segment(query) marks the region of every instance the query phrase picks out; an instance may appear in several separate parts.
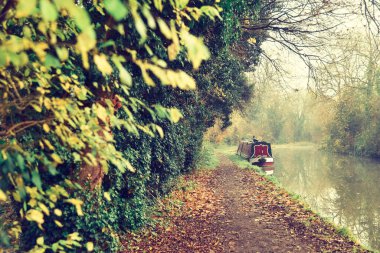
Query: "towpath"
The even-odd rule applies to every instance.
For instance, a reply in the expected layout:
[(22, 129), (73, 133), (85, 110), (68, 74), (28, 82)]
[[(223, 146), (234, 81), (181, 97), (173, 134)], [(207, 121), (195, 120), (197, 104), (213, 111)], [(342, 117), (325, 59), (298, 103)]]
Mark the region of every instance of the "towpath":
[(125, 252), (205, 252), (209, 253), (218, 252), (355, 252), (368, 252), (337, 232), (333, 227), (295, 201), (284, 191), (252, 171), (239, 168), (230, 161), (226, 156), (222, 156), (220, 165), (215, 170), (200, 172), (185, 178), (197, 183), (195, 188), (183, 190), (179, 189), (173, 192), (172, 197), (162, 203), (163, 207), (156, 218), (163, 220), (159, 224), (136, 235), (130, 235), (125, 238)]

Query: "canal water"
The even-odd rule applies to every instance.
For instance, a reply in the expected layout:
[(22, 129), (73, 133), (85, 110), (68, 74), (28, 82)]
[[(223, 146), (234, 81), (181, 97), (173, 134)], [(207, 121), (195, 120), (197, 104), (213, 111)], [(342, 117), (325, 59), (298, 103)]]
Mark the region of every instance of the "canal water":
[(348, 227), (358, 240), (363, 244), (369, 246), (374, 249), (380, 250), (380, 161), (369, 159), (338, 155), (320, 151), (315, 146), (302, 146), (281, 145), (273, 147), (273, 155), (275, 159), (275, 166), (274, 175), (281, 183), (283, 187), (290, 191), (301, 195), (303, 200), (308, 203), (313, 210), (328, 218), (336, 224)]

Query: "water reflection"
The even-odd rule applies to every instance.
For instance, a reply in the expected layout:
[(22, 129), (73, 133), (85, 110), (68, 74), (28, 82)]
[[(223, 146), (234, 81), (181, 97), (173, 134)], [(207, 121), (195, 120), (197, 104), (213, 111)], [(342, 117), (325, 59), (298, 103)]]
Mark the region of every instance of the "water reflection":
[(274, 167), (262, 167), (262, 171), (264, 171), (266, 175), (273, 175), (274, 173)]
[(285, 188), (302, 196), (306, 201), (314, 210), (331, 219), (337, 224), (349, 227), (354, 234), (362, 243), (380, 251), (380, 161), (368, 159), (360, 159), (348, 156), (334, 155), (319, 151), (313, 147), (277, 146), (273, 151), (275, 159), (276, 167), (274, 174), (279, 180)]

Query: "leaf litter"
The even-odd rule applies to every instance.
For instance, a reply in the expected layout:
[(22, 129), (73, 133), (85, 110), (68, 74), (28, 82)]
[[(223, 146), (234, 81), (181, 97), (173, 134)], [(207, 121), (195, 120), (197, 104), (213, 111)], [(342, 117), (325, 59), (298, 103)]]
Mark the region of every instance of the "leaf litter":
[(195, 252), (200, 253), (229, 252), (370, 252), (349, 238), (338, 233), (336, 228), (292, 198), (287, 192), (253, 171), (239, 168), (226, 157), (222, 155), (220, 165), (215, 170), (201, 170), (183, 177), (182, 183), (167, 197), (162, 199), (153, 218), (157, 221), (154, 226), (142, 230), (136, 233), (129, 232), (124, 239), (125, 252)]

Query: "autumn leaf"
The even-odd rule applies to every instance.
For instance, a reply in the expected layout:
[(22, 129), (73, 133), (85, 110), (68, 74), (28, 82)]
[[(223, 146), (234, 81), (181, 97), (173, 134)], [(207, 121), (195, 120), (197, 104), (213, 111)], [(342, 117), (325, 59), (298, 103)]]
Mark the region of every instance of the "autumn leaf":
[(61, 164), (63, 163), (62, 159), (55, 153), (51, 154), (51, 157), (56, 163)]
[(25, 216), (27, 220), (32, 221), (34, 221), (39, 224), (43, 224), (44, 222), (44, 216), (41, 211), (35, 210), (37, 209), (31, 209), (29, 210), (28, 210)]
[(78, 199), (72, 199), (74, 198), (65, 200), (65, 202), (73, 204), (75, 206), (77, 214), (80, 216), (83, 216), (84, 215), (81, 207), (83, 205), (83, 201)]
[(91, 252), (92, 251), (94, 250), (94, 246), (93, 242), (87, 242), (86, 245), (87, 251)]
[(99, 54), (101, 55), (94, 55), (94, 61), (99, 71), (104, 75), (109, 75), (111, 74), (113, 70), (111, 65), (109, 63), (106, 56), (103, 54)]
[(22, 17), (26, 17), (33, 13), (35, 9), (37, 4), (37, 0), (20, 0), (22, 1), (17, 1), (16, 12), (16, 17), (20, 18)]
[(104, 192), (104, 196), (107, 201), (111, 201), (111, 198), (109, 192)]
[(7, 196), (0, 188), (0, 201), (6, 201), (7, 200)]

